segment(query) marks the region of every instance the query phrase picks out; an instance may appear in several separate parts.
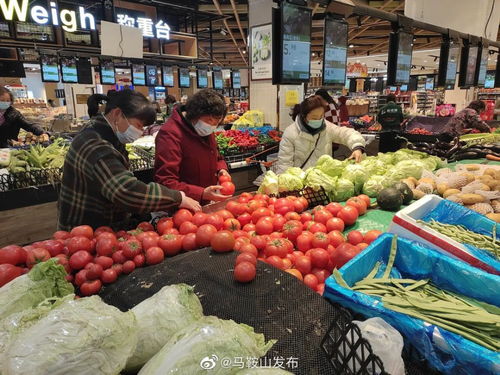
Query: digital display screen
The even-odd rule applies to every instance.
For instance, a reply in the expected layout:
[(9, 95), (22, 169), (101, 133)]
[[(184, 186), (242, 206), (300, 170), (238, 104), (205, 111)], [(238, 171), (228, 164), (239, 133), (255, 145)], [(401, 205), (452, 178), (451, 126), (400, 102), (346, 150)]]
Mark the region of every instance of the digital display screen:
[(240, 89), (241, 87), (241, 80), (240, 71), (234, 71), (231, 73), (232, 83), (232, 87), (235, 89)]
[(190, 80), (189, 69), (185, 68), (180, 68), (179, 71), (179, 87), (184, 88), (189, 88), (190, 86)]
[(434, 88), (434, 77), (427, 77), (426, 79), (425, 86), (425, 90), (433, 90)]
[(54, 56), (42, 55), (40, 59), (41, 59), (41, 65), (42, 81), (47, 82), (60, 82), (59, 70), (58, 57)]
[(285, 2), (281, 3), (282, 45), (281, 78), (282, 82), (297, 82), (308, 81), (310, 77), (311, 24), (311, 10), (307, 8), (298, 6)]
[(141, 64), (132, 64), (132, 80), (134, 85), (139, 85), (143, 86), (147, 84), (146, 83), (145, 66)]
[(203, 69), (201, 69), (197, 71), (197, 84), (198, 88), (207, 88), (208, 86), (208, 71)]
[(458, 68), (458, 63), (460, 51), (460, 46), (456, 45), (457, 46), (451, 46), (449, 50), (449, 54), (447, 64), (446, 77), (445, 84), (446, 88), (454, 88), (455, 84), (457, 68)]
[(400, 86), (400, 91), (404, 92), (408, 91), (408, 85), (406, 84)]
[(325, 42), (324, 47), (323, 74), (323, 81), (324, 85), (332, 85), (341, 87), (345, 85), (347, 56), (347, 46), (348, 24), (340, 20), (330, 18), (326, 18), (325, 23), (325, 33), (324, 38)]
[(158, 74), (158, 67), (155, 65), (146, 65), (146, 80), (147, 86), (157, 86), (161, 85), (161, 78)]
[(78, 58), (77, 63), (77, 69), (78, 83), (83, 84), (93, 84), (92, 66), (89, 58)]
[(0, 60), (0, 71), (2, 76), (5, 77), (17, 77), (22, 78), (26, 77), (23, 62), (4, 60)]
[(478, 78), (477, 85), (481, 87), (485, 86), (485, 82), (486, 78), (488, 61), (489, 51), (488, 47), (483, 47), (482, 50), (480, 63), (479, 68)]
[(174, 87), (174, 72), (173, 67), (165, 66), (163, 66), (162, 69), (163, 81), (163, 85), (167, 87)]
[(487, 71), (484, 86), (484, 88), (494, 88), (495, 86), (495, 77), (496, 73), (493, 69), (492, 71)]
[(223, 88), (223, 75), (221, 70), (215, 70), (212, 72), (213, 82), (213, 88), (216, 89), (222, 90)]
[(61, 63), (62, 81), (65, 83), (77, 83), (78, 81), (77, 62), (77, 58), (75, 57), (61, 57), (60, 62)]
[(114, 63), (110, 60), (103, 60), (100, 65), (101, 81), (102, 84), (109, 84), (113, 85), (116, 83)]
[(396, 71), (396, 84), (408, 84), (410, 78), (412, 55), (412, 49), (413, 35), (407, 32), (399, 31), (398, 34), (398, 49)]
[(466, 71), (465, 84), (467, 86), (472, 86), (474, 85), (476, 69), (477, 60), (479, 48), (478, 46), (471, 46), (469, 49), (467, 63)]

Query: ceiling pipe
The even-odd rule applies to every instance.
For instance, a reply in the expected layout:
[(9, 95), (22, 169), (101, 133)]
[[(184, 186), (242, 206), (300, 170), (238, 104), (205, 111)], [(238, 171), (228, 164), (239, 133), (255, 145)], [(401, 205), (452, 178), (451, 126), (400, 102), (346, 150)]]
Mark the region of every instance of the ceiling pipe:
[(247, 40), (241, 24), (238, 12), (236, 7), (235, 0), (230, 0), (231, 4), (234, 14), (238, 27), (244, 43), (245, 45), (246, 48), (247, 46)]

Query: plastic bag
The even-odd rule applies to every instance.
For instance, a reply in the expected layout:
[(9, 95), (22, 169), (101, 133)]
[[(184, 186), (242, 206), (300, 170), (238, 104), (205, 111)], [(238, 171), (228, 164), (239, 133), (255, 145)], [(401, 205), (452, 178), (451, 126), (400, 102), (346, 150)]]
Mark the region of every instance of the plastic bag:
[(381, 318), (376, 317), (362, 321), (353, 321), (360, 329), (363, 338), (369, 342), (374, 354), (378, 356), (382, 361), (386, 372), (392, 375), (404, 375), (405, 373), (404, 363), (401, 354), (404, 345), (403, 338), (399, 332)]
[(240, 127), (258, 127), (263, 126), (264, 122), (264, 114), (262, 111), (254, 110), (250, 110), (246, 112), (240, 117), (240, 118), (233, 123), (233, 129), (236, 129)]

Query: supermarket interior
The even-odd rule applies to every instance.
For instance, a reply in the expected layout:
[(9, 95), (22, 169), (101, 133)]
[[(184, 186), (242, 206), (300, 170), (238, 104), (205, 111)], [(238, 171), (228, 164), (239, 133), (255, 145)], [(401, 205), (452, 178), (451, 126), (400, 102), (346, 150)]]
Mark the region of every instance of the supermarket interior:
[(64, 0), (0, 0), (0, 375), (120, 375), (203, 375), (454, 374), (500, 374), (500, 0)]

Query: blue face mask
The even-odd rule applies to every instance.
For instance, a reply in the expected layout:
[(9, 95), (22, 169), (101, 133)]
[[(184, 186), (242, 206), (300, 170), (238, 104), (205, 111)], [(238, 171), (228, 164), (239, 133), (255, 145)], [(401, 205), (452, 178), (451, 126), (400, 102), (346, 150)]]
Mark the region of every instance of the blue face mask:
[(310, 120), (309, 119), (308, 124), (311, 128), (316, 129), (320, 128), (322, 125), (324, 120), (322, 119), (318, 120)]
[(201, 120), (198, 120), (194, 126), (194, 128), (198, 135), (203, 136), (201, 137), (207, 136), (211, 134), (215, 131), (216, 127), (209, 124)]
[(11, 105), (11, 103), (9, 102), (4, 101), (0, 101), (0, 111), (3, 111), (8, 109)]

